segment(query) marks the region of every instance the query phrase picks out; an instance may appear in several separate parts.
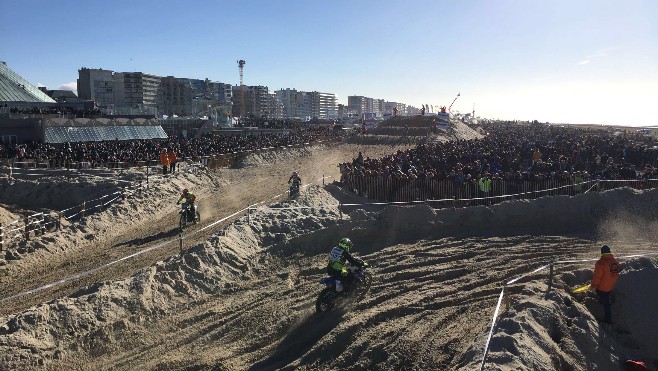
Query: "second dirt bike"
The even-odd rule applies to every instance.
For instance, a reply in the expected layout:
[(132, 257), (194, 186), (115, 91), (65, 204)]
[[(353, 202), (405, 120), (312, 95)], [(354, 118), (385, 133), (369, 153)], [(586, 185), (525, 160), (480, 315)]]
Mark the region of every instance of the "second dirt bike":
[(331, 311), (333, 309), (340, 306), (348, 301), (358, 301), (363, 299), (370, 289), (372, 282), (372, 275), (366, 271), (366, 267), (348, 266), (348, 272), (350, 279), (346, 280), (348, 283), (344, 285), (344, 290), (340, 292), (336, 291), (336, 279), (332, 277), (325, 277), (319, 282), (327, 286), (320, 293), (316, 301), (316, 310), (318, 313)]
[(289, 192), (289, 198), (296, 198), (299, 194), (299, 183), (294, 182), (290, 185)]
[(196, 224), (200, 222), (200, 216), (199, 209), (198, 205), (195, 205), (193, 214), (192, 209), (192, 205), (186, 202), (181, 204), (181, 210), (179, 211), (180, 217), (180, 229), (183, 229), (188, 223), (192, 223)]

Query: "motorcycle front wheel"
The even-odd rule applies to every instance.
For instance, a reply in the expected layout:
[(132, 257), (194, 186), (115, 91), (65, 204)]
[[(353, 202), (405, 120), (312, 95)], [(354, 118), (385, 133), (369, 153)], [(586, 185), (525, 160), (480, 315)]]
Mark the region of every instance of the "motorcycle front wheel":
[(323, 289), (319, 295), (316, 301), (316, 312), (318, 313), (327, 312), (333, 309), (334, 305), (334, 301), (337, 295), (336, 290), (332, 287), (328, 287)]
[(356, 292), (357, 290), (357, 296), (358, 300), (362, 300), (369, 291), (372, 284), (372, 275), (368, 272), (364, 272), (364, 275), (362, 281), (357, 287)]
[(182, 213), (180, 217), (180, 229), (183, 230), (186, 225), (187, 221), (187, 219), (185, 213)]

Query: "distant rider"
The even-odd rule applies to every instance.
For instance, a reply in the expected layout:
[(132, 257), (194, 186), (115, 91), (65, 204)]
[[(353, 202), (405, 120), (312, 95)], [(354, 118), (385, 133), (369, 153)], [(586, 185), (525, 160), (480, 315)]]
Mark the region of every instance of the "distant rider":
[(337, 246), (333, 247), (329, 254), (328, 258), (327, 273), (331, 276), (336, 279), (336, 291), (341, 293), (344, 289), (343, 281), (347, 285), (349, 285), (351, 278), (346, 268), (346, 262), (359, 267), (364, 267), (368, 264), (358, 259), (353, 257), (349, 252), (353, 245), (349, 238), (342, 238)]
[(299, 186), (301, 183), (301, 178), (298, 173), (297, 171), (294, 171), (290, 177), (288, 183), (292, 183), (291, 182), (295, 185)]
[(298, 192), (299, 191), (301, 183), (301, 178), (297, 172), (298, 171), (294, 171), (290, 177), (288, 182), (289, 184), (292, 183), (293, 188), (296, 188)]
[[(194, 203), (196, 198), (196, 196), (187, 189), (184, 189), (178, 201), (177, 200), (177, 204), (179, 204), (183, 202), (188, 203), (190, 206), (190, 212), (193, 217), (196, 215), (196, 207)], [(191, 215), (188, 215), (188, 220), (190, 216)]]

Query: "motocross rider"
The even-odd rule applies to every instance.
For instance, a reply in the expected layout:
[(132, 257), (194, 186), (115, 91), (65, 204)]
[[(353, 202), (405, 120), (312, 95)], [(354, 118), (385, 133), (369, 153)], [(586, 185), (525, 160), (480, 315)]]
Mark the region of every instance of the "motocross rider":
[[(192, 193), (186, 188), (187, 189), (183, 189), (182, 193), (178, 201), (177, 200), (177, 204), (179, 204), (184, 201), (190, 205), (190, 210), (189, 212), (193, 218), (196, 214), (196, 207), (194, 203), (196, 196)], [(190, 216), (188, 213), (188, 220)]]
[(341, 293), (344, 289), (343, 281), (347, 286), (350, 282), (351, 278), (346, 268), (346, 261), (353, 265), (360, 267), (366, 267), (368, 264), (352, 256), (349, 252), (353, 245), (353, 244), (349, 238), (342, 238), (337, 246), (333, 247), (329, 254), (328, 258), (327, 273), (336, 280), (336, 291)]
[(291, 182), (299, 188), (299, 186), (301, 183), (301, 178), (298, 173), (297, 171), (294, 171), (290, 177), (288, 183), (292, 183)]

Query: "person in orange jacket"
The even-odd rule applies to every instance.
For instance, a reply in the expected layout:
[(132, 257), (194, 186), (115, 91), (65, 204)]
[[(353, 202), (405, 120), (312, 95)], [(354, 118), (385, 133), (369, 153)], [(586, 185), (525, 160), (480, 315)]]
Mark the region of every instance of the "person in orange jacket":
[(161, 150), (160, 156), (160, 160), (162, 167), (162, 174), (166, 176), (170, 164), (166, 147)]
[(175, 151), (172, 147), (172, 149), (169, 149), (168, 153), (169, 167), (169, 171), (172, 175), (175, 172), (176, 168), (177, 156)]
[(601, 248), (601, 256), (595, 265), (594, 274), (591, 283), (591, 288), (595, 290), (602, 305), (604, 310), (604, 322), (611, 324), (612, 322), (611, 316), (610, 297), (619, 276), (620, 269), (618, 261), (614, 257), (614, 255), (611, 251), (609, 246), (603, 245)]

